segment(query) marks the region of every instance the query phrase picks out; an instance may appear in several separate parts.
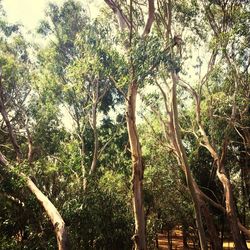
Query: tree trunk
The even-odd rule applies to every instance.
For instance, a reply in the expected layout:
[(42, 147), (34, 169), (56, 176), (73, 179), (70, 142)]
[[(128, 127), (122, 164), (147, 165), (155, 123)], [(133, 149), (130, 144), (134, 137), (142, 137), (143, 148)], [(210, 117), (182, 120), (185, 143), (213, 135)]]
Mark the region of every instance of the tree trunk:
[(26, 183), (31, 192), (35, 195), (37, 199), (44, 209), (45, 210), (53, 225), (57, 240), (58, 250), (68, 250), (69, 248), (69, 241), (64, 221), (58, 211), (52, 203), (37, 187), (30, 178), (22, 174), (22, 176), (26, 179)]
[[(200, 118), (198, 118), (199, 129), (202, 136), (203, 136), (205, 148), (206, 147), (210, 153), (216, 164), (217, 169), (216, 172), (218, 178), (222, 184), (225, 198), (226, 208), (226, 213), (228, 221), (231, 231), (236, 250), (247, 250), (247, 249), (243, 240), (240, 233), (240, 229), (238, 223), (238, 219), (236, 211), (231, 183), (226, 173), (223, 161), (224, 158), (226, 153), (227, 143), (225, 142), (221, 158), (219, 158), (218, 154), (214, 148), (210, 143), (209, 139), (206, 134), (200, 122)], [(199, 102), (197, 105), (198, 109), (199, 109)], [(199, 114), (199, 110), (198, 111)]]
[[(18, 176), (25, 179), (27, 187), (29, 188), (31, 192), (35, 195), (39, 202), (43, 207), (51, 221), (54, 227), (57, 240), (58, 248), (60, 250), (65, 250), (69, 249), (68, 239), (64, 221), (58, 211), (52, 203), (37, 187), (30, 178), (22, 173)], [(2, 115), (3, 119), (7, 126), (10, 139), (17, 157), (17, 161), (21, 163), (21, 151), (16, 139), (16, 137), (8, 117), (3, 100), (2, 78), (0, 74), (0, 112)], [(7, 160), (0, 151), (0, 164), (11, 169), (13, 169)], [(33, 145), (28, 145), (31, 147)]]
[[(93, 156), (91, 165), (90, 174), (93, 174), (95, 172), (97, 165), (98, 154), (99, 144), (98, 139), (97, 122), (97, 102), (96, 99), (93, 105), (92, 118), (92, 126), (94, 137), (94, 145)], [(98, 89), (97, 90), (98, 92)]]
[(168, 228), (167, 233), (168, 247), (169, 250), (172, 250), (172, 243), (171, 234), (171, 230), (169, 229)]
[(221, 169), (222, 166), (219, 166), (220, 163), (218, 161), (217, 174), (217, 175), (219, 179), (223, 185), (224, 192), (226, 205), (226, 213), (227, 217), (231, 230), (232, 235), (236, 250), (247, 250), (246, 245), (243, 241), (240, 233), (236, 211), (236, 210), (233, 198), (233, 194), (231, 185), (230, 181), (227, 176), (224, 169)]
[(172, 134), (170, 139), (171, 139), (174, 147), (179, 158), (180, 163), (185, 173), (187, 185), (190, 191), (190, 192), (194, 206), (195, 218), (196, 224), (198, 231), (199, 239), (201, 247), (202, 250), (207, 250), (207, 246), (206, 241), (205, 234), (202, 221), (200, 199), (199, 201), (198, 195), (195, 190), (195, 186), (193, 178), (190, 170), (186, 153), (182, 143), (179, 125), (177, 105), (176, 94), (176, 87), (178, 80), (178, 76), (173, 72), (171, 73), (172, 81), (172, 94), (171, 109), (172, 113), (170, 116), (170, 122), (169, 120), (171, 134)]
[(188, 235), (187, 226), (186, 225), (182, 225), (183, 239), (183, 248), (185, 249), (189, 249), (188, 242)]
[[(20, 172), (19, 176), (23, 179), (25, 180), (27, 186), (31, 192), (33, 194), (34, 194), (37, 199), (45, 211), (52, 223), (53, 224), (57, 240), (58, 248), (58, 250), (68, 250), (69, 248), (69, 240), (68, 238), (66, 229), (65, 224), (60, 214), (53, 204), (52, 203), (38, 188), (31, 179), (24, 174)], [(6, 159), (0, 151), (0, 164), (7, 168), (12, 169), (14, 168), (12, 167), (11, 167)]]
[(137, 84), (134, 80), (129, 86), (126, 107), (127, 105), (126, 117), (128, 133), (130, 145), (131, 154), (132, 162), (132, 181), (133, 203), (133, 207), (135, 222), (135, 233), (133, 237), (136, 250), (145, 250), (146, 248), (145, 223), (145, 219), (143, 201), (143, 176), (144, 168), (142, 162), (142, 156), (141, 149), (138, 136), (136, 124), (136, 117), (135, 113), (136, 109)]
[[(132, 182), (133, 202), (133, 206), (135, 222), (135, 233), (133, 237), (134, 238), (135, 248), (141, 250), (146, 248), (145, 216), (144, 214), (143, 197), (143, 177), (144, 167), (142, 162), (142, 158), (141, 147), (139, 141), (136, 124), (136, 117), (135, 113), (136, 109), (137, 83), (135, 79), (135, 73), (133, 67), (133, 61), (131, 57), (130, 60), (131, 66), (132, 71), (130, 76), (133, 80), (129, 85), (127, 96), (126, 105), (126, 118), (129, 141), (130, 141), (130, 146), (132, 162)], [(126, 28), (129, 30), (129, 46), (125, 39), (124, 45), (126, 50), (128, 51), (128, 48), (132, 46), (132, 39), (133, 33), (135, 29), (133, 21), (133, 2), (134, 1), (130, 0), (130, 14), (128, 19), (119, 6), (116, 1), (110, 0), (104, 0), (116, 15), (122, 31)], [(155, 0), (148, 0), (148, 17), (143, 33), (141, 37), (144, 38), (148, 35), (151, 29), (154, 19), (155, 9), (154, 4)]]
[(211, 249), (214, 250), (222, 250), (221, 243), (220, 245), (220, 240), (219, 238), (217, 228), (216, 230), (215, 226), (213, 222), (213, 219), (205, 202), (203, 200), (202, 202), (202, 206), (201, 210), (206, 223), (208, 232), (209, 234), (211, 245)]

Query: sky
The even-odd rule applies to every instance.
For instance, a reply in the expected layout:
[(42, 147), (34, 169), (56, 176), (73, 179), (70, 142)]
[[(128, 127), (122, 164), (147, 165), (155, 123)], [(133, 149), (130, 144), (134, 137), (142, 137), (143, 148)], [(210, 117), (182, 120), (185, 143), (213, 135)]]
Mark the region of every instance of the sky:
[[(43, 19), (44, 15), (44, 11), (46, 7), (49, 2), (53, 2), (58, 4), (62, 4), (65, 0), (2, 0), (2, 3), (3, 7), (7, 14), (8, 21), (12, 23), (16, 23), (17, 22), (23, 24), (26, 29), (30, 31), (35, 30), (39, 23), (39, 21)], [(91, 17), (96, 17), (101, 2), (105, 2), (104, 1), (98, 0), (81, 0), (86, 9), (89, 13)]]

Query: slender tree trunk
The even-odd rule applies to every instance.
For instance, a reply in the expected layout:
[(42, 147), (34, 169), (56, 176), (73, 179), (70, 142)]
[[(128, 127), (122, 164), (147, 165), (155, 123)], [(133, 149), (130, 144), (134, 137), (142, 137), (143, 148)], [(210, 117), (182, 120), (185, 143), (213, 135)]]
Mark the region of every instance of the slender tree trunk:
[[(246, 244), (242, 239), (240, 232), (239, 223), (236, 211), (231, 183), (227, 175), (223, 164), (216, 151), (210, 142), (206, 134), (204, 129), (201, 124), (200, 117), (200, 101), (196, 96), (197, 106), (197, 112), (199, 128), (204, 140), (205, 147), (208, 149), (211, 155), (216, 163), (217, 167), (217, 176), (223, 186), (224, 193), (226, 205), (226, 214), (233, 238), (236, 250), (247, 250)], [(227, 51), (227, 43), (225, 43), (219, 45), (221, 45), (223, 55), (227, 62), (228, 66), (230, 66), (233, 70), (235, 89), (233, 97), (234, 101), (232, 109), (231, 119), (233, 120), (235, 119), (236, 105), (236, 97), (238, 89), (238, 85), (240, 82), (241, 77), (239, 71), (234, 63), (233, 64)], [(217, 24), (215, 17), (210, 5), (204, 4), (204, 9), (211, 27), (214, 32), (215, 37), (219, 37), (222, 31), (217, 27), (221, 26)], [(228, 19), (223, 19), (223, 26), (227, 28)], [(226, 3), (222, 9), (225, 14), (228, 7)]]
[(94, 137), (94, 145), (93, 156), (91, 166), (90, 173), (91, 175), (94, 171), (95, 172), (97, 165), (98, 154), (99, 144), (98, 139), (97, 122), (97, 102), (95, 101), (93, 105), (92, 118), (92, 125)]
[[(68, 250), (69, 248), (69, 241), (65, 224), (60, 214), (53, 204), (52, 203), (38, 188), (31, 179), (21, 172), (19, 175), (22, 179), (24, 179), (28, 188), (31, 192), (37, 199), (45, 211), (52, 223), (54, 227), (56, 238), (57, 238), (58, 250)], [(6, 167), (6, 168), (13, 169), (8, 162), (1, 152), (0, 153), (0, 164)]]
[(185, 249), (189, 249), (188, 242), (188, 235), (187, 226), (186, 225), (182, 225), (183, 240), (183, 248)]
[(167, 233), (168, 247), (169, 250), (172, 250), (172, 246), (171, 237), (171, 230), (169, 229), (168, 228)]
[(213, 219), (211, 215), (207, 206), (204, 201), (201, 201), (202, 205), (201, 210), (206, 223), (208, 232), (209, 234), (211, 245), (211, 249), (214, 250), (222, 250), (221, 243), (220, 245), (220, 240), (219, 238), (217, 228), (216, 230), (215, 226), (213, 222)]
[(219, 179), (223, 185), (224, 192), (226, 205), (226, 213), (227, 217), (231, 230), (236, 250), (247, 250), (246, 245), (243, 241), (242, 238), (238, 224), (238, 222), (235, 205), (234, 202), (232, 188), (230, 181), (227, 176), (224, 169), (223, 168), (220, 172), (221, 167), (218, 167), (217, 171), (217, 175)]
[(202, 221), (201, 210), (201, 205), (199, 200), (198, 195), (195, 190), (193, 178), (190, 170), (186, 153), (182, 143), (179, 125), (178, 116), (177, 104), (176, 95), (176, 87), (178, 80), (178, 76), (173, 72), (171, 73), (172, 81), (172, 99), (171, 106), (172, 116), (170, 119), (170, 129), (172, 134), (172, 141), (174, 146), (176, 150), (181, 164), (185, 172), (187, 185), (190, 191), (190, 192), (194, 206), (196, 226), (197, 226), (200, 244), (202, 250), (207, 250), (207, 246), (206, 241), (205, 234)]
[(226, 152), (227, 144), (225, 141), (223, 151), (221, 158), (220, 159), (214, 147), (211, 144), (206, 134), (204, 129), (201, 124), (200, 119), (200, 113), (199, 100), (195, 100), (197, 101), (197, 110), (198, 116), (197, 120), (199, 125), (199, 129), (202, 136), (203, 136), (204, 142), (205, 147), (207, 148), (215, 162), (217, 167), (216, 173), (218, 178), (222, 184), (225, 198), (226, 208), (226, 213), (228, 221), (231, 231), (236, 250), (247, 250), (246, 246), (242, 239), (239, 226), (238, 223), (238, 219), (236, 211), (235, 203), (234, 202), (232, 186), (230, 181), (226, 173), (225, 168), (223, 162)]
[(133, 237), (135, 245), (135, 250), (145, 250), (146, 248), (145, 223), (145, 219), (143, 201), (143, 175), (144, 169), (142, 161), (142, 156), (141, 149), (138, 136), (136, 124), (136, 114), (135, 116), (136, 108), (137, 84), (134, 80), (129, 86), (126, 107), (127, 105), (126, 117), (128, 133), (130, 145), (131, 154), (132, 162), (132, 181), (133, 201), (133, 205), (135, 224), (135, 233)]
[(194, 183), (194, 187), (196, 194), (197, 192), (199, 202), (201, 207), (201, 212), (205, 220), (211, 244), (212, 249), (215, 250), (221, 250), (220, 239), (218, 235), (218, 231), (215, 226), (213, 219), (211, 215), (207, 204), (206, 201), (202, 195), (202, 192), (199, 187), (195, 180), (192, 178), (193, 179), (192, 182)]
[[(132, 82), (130, 83), (127, 95), (126, 108), (126, 117), (128, 133), (130, 144), (131, 155), (132, 161), (132, 180), (133, 202), (133, 206), (135, 222), (135, 232), (134, 236), (135, 248), (139, 250), (146, 249), (145, 215), (144, 213), (143, 198), (143, 177), (144, 167), (142, 161), (142, 157), (141, 148), (137, 131), (136, 122), (136, 117), (135, 113), (136, 109), (137, 83), (135, 79), (135, 71), (134, 73), (132, 58), (130, 58), (131, 67), (132, 71), (131, 74)], [(128, 48), (132, 46), (132, 40), (133, 32), (134, 27), (133, 18), (133, 0), (129, 0), (130, 11), (129, 18), (124, 14), (117, 1), (111, 0), (104, 0), (116, 15), (117, 16), (122, 32), (126, 27), (129, 31), (129, 46), (125, 40), (124, 45), (128, 53)], [(154, 20), (155, 10), (154, 4), (155, 0), (148, 0), (148, 17), (141, 38), (145, 38), (149, 34)]]

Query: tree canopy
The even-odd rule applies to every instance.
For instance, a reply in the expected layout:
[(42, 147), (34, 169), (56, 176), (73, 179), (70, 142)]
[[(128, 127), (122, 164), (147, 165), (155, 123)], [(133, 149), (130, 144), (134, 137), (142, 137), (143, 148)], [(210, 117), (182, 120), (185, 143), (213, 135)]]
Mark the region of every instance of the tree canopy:
[(230, 240), (236, 250), (247, 250), (247, 243), (250, 239), (250, 142), (250, 46), (250, 10), (248, 1), (214, 0), (190, 0), (180, 1), (162, 0), (134, 1), (104, 0), (105, 4), (95, 19), (91, 18), (81, 1), (66, 0), (60, 5), (52, 2), (48, 4), (44, 18), (33, 33), (46, 41), (44, 45), (27, 40), (20, 25), (9, 23), (0, 1), (0, 207), (0, 249), (115, 249), (159, 249), (158, 235), (165, 232), (168, 242), (168, 249), (172, 249), (171, 233), (181, 230), (183, 239), (183, 248), (223, 250), (223, 241)]

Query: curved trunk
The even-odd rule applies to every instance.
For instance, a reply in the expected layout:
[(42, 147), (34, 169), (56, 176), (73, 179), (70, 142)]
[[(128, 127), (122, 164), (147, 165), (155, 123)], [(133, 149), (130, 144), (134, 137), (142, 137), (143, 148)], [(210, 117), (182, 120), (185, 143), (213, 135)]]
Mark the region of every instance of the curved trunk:
[(57, 240), (58, 250), (68, 250), (69, 248), (69, 241), (65, 225), (65, 223), (57, 209), (55, 207), (49, 199), (41, 192), (30, 178), (25, 176), (23, 173), (22, 176), (26, 179), (26, 183), (31, 192), (35, 195), (37, 199), (44, 209), (45, 210), (53, 225)]
[[(48, 197), (43, 194), (31, 179), (31, 178), (26, 176), (24, 173), (20, 173), (19, 176), (24, 179), (27, 186), (31, 192), (37, 199), (45, 211), (52, 223), (53, 224), (57, 240), (58, 249), (61, 250), (68, 250), (69, 248), (69, 241), (64, 221), (56, 208), (48, 198)], [(14, 169), (9, 164), (4, 156), (0, 151), (0, 164), (6, 167), (7, 168)]]
[(240, 230), (238, 224), (238, 220), (236, 212), (236, 210), (233, 197), (232, 187), (230, 181), (227, 176), (223, 168), (220, 172), (221, 165), (219, 168), (219, 162), (218, 164), (217, 171), (217, 175), (219, 179), (223, 185), (224, 192), (226, 205), (226, 213), (227, 217), (230, 227), (232, 235), (236, 250), (247, 250), (246, 245), (244, 242), (240, 233)]
[(196, 226), (197, 226), (200, 244), (202, 250), (207, 250), (207, 246), (206, 241), (204, 229), (202, 221), (201, 210), (201, 204), (198, 195), (195, 190), (195, 186), (193, 178), (190, 170), (186, 153), (181, 140), (180, 130), (179, 126), (178, 115), (176, 95), (176, 87), (178, 80), (178, 79), (177, 75), (173, 72), (171, 73), (172, 81), (172, 100), (171, 105), (172, 115), (170, 118), (170, 130), (172, 134), (171, 139), (181, 164), (185, 173), (187, 185), (190, 191), (190, 192), (194, 206)]
[[(50, 219), (54, 227), (57, 240), (58, 248), (60, 250), (65, 250), (69, 249), (68, 245), (68, 239), (64, 221), (58, 211), (52, 203), (38, 188), (30, 178), (23, 173), (20, 173), (19, 176), (25, 179), (27, 187), (29, 188), (31, 192), (35, 195), (37, 199), (44, 209), (46, 213)], [(16, 136), (11, 125), (3, 100), (3, 96), (2, 81), (1, 74), (0, 76), (0, 112), (6, 125), (8, 129), (9, 136), (13, 147), (16, 154), (17, 160), (19, 162), (21, 162), (21, 155), (22, 157), (21, 151), (16, 139)], [(7, 160), (0, 151), (0, 164), (11, 169), (13, 169)], [(29, 134), (28, 136), (29, 144), (30, 155), (32, 152), (32, 142)], [(28, 160), (32, 160), (31, 158)]]
[[(236, 250), (247, 250), (246, 246), (242, 238), (240, 231), (239, 223), (236, 211), (235, 203), (234, 202), (232, 186), (230, 181), (226, 173), (225, 168), (223, 162), (226, 152), (227, 148), (227, 145), (226, 140), (224, 144), (222, 154), (220, 159), (215, 149), (211, 144), (208, 137), (205, 132), (200, 122), (200, 119), (198, 118), (199, 129), (201, 134), (203, 137), (205, 146), (210, 153), (216, 164), (217, 169), (216, 173), (219, 180), (222, 184), (225, 198), (226, 208), (226, 213), (228, 221), (231, 231)], [(199, 107), (199, 104), (197, 104), (198, 109)], [(199, 114), (199, 110), (198, 110), (198, 114)]]
[(137, 130), (135, 119), (136, 117), (135, 113), (136, 107), (137, 84), (134, 80), (129, 86), (127, 101), (126, 105), (127, 105), (126, 119), (131, 152), (132, 164), (132, 180), (133, 202), (133, 207), (135, 223), (135, 233), (133, 238), (135, 245), (135, 250), (145, 250), (146, 248), (145, 223), (145, 219), (143, 201), (143, 174), (144, 170), (142, 162), (142, 155)]

